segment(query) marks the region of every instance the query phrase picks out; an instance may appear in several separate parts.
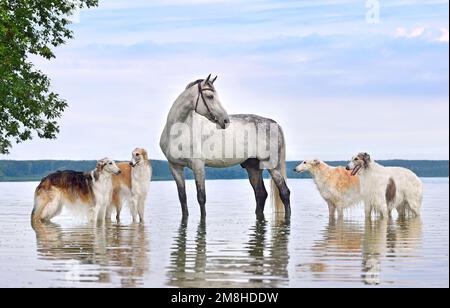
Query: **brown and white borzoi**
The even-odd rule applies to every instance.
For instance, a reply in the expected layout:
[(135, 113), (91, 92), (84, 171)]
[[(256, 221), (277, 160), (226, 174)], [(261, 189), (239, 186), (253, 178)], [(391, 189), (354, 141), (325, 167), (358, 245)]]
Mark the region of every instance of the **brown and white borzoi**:
[(347, 169), (352, 171), (353, 176), (359, 175), (361, 183), (361, 189), (365, 205), (366, 217), (370, 218), (373, 212), (377, 212), (383, 217), (391, 216), (392, 210), (396, 209), (401, 217), (405, 217), (409, 214), (416, 216), (420, 216), (423, 198), (423, 185), (420, 179), (411, 171), (405, 168), (391, 167), (392, 168), (385, 167), (373, 161), (368, 153), (360, 153), (352, 159)]
[(121, 174), (120, 170), (113, 160), (109, 159), (103, 159), (97, 162), (96, 170), (87, 173), (72, 171), (60, 171), (49, 175), (42, 180), (35, 192), (34, 208), (32, 214), (32, 222), (33, 226), (42, 222), (48, 222), (62, 212), (64, 206), (73, 208), (78, 205), (89, 208), (89, 220), (93, 223), (100, 221), (104, 222), (107, 208), (111, 202), (113, 189), (111, 176)]
[(113, 188), (114, 186), (112, 203), (107, 212), (107, 219), (111, 219), (112, 210), (115, 208), (117, 221), (119, 221), (124, 201), (129, 206), (133, 222), (137, 222), (137, 216), (139, 215), (140, 222), (143, 223), (144, 221), (145, 206), (148, 194), (152, 173), (152, 168), (148, 156), (147, 151), (138, 147), (132, 154), (132, 161), (128, 163), (119, 163), (118, 166), (122, 172), (119, 176), (113, 178)]
[(295, 169), (296, 173), (310, 172), (321, 195), (328, 204), (330, 217), (335, 217), (336, 209), (340, 218), (344, 215), (344, 210), (356, 205), (362, 201), (359, 178), (352, 176), (350, 171), (348, 171), (343, 167), (332, 167), (321, 161), (317, 160), (306, 160)]

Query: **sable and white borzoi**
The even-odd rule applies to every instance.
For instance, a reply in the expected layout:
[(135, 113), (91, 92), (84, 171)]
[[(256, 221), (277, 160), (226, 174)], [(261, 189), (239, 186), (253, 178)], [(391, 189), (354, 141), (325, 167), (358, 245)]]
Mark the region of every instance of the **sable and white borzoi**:
[(353, 176), (359, 175), (361, 183), (361, 189), (365, 205), (366, 218), (370, 218), (373, 212), (377, 212), (383, 217), (391, 216), (392, 210), (396, 209), (401, 217), (405, 217), (409, 214), (416, 216), (420, 216), (423, 198), (423, 185), (420, 179), (411, 170), (395, 167), (387, 168), (373, 161), (368, 153), (360, 153), (352, 159), (347, 169), (352, 171)]
[(344, 215), (344, 210), (358, 204), (363, 200), (360, 191), (360, 183), (358, 177), (353, 177), (350, 171), (348, 171), (343, 167), (332, 167), (321, 161), (317, 160), (306, 160), (295, 169), (296, 173), (310, 172), (321, 195), (328, 204), (330, 217), (335, 217), (336, 210), (340, 218)]
[(116, 220), (120, 221), (121, 210), (124, 202), (126, 202), (130, 208), (131, 215), (134, 223), (137, 221), (138, 214), (142, 224), (144, 220), (145, 207), (152, 175), (152, 168), (146, 150), (138, 148), (133, 151), (132, 156), (132, 161), (127, 163), (119, 163), (118, 166), (122, 172), (120, 175), (113, 178), (113, 197), (111, 206), (109, 207), (106, 215), (108, 220), (111, 219), (112, 211), (114, 207), (116, 211)]
[(107, 208), (111, 202), (113, 189), (111, 176), (120, 174), (121, 172), (115, 162), (110, 159), (103, 159), (97, 162), (96, 169), (91, 172), (86, 173), (73, 171), (60, 171), (49, 175), (42, 180), (35, 192), (34, 208), (32, 214), (32, 222), (33, 226), (39, 223), (48, 222), (61, 213), (64, 206), (74, 208), (77, 206), (87, 207), (89, 210), (89, 220), (93, 223), (100, 221), (104, 222)]

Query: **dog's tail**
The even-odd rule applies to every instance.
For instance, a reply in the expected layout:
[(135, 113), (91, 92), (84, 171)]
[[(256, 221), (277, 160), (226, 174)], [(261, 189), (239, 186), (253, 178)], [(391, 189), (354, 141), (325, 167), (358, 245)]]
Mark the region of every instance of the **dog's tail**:
[(41, 223), (41, 218), (44, 207), (40, 202), (39, 197), (39, 187), (38, 187), (35, 192), (34, 201), (34, 206), (31, 215), (31, 224), (33, 228), (34, 229), (35, 229), (37, 225)]

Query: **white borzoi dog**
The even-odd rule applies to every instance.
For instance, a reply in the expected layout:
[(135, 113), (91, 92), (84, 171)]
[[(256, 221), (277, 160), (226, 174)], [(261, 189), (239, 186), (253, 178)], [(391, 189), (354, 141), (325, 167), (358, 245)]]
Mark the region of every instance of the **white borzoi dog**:
[(112, 185), (112, 175), (119, 175), (121, 171), (112, 159), (103, 159), (97, 162), (96, 169), (91, 172), (86, 173), (73, 171), (60, 171), (49, 175), (42, 180), (35, 192), (35, 197), (34, 208), (32, 214), (32, 225), (44, 222), (48, 222), (62, 212), (64, 206), (71, 208), (78, 206), (89, 208), (89, 218), (90, 222), (95, 223), (99, 221), (104, 222), (105, 218), (106, 210), (112, 199), (113, 186)]
[(350, 171), (347, 171), (345, 167), (332, 167), (321, 161), (317, 160), (306, 160), (295, 169), (296, 173), (310, 172), (321, 195), (328, 204), (330, 217), (334, 217), (337, 210), (339, 217), (343, 217), (345, 208), (346, 209), (356, 205), (362, 201), (359, 178), (352, 176)]
[(373, 212), (379, 213), (383, 218), (391, 215), (393, 210), (396, 209), (401, 217), (405, 217), (409, 214), (416, 216), (420, 216), (423, 198), (423, 185), (420, 179), (410, 170), (403, 168), (391, 168), (385, 167), (373, 161), (368, 153), (360, 153), (352, 159), (347, 169), (352, 171), (353, 176), (359, 175), (361, 184), (361, 189), (365, 205), (366, 218), (370, 218)]
[(120, 217), (123, 203), (127, 203), (130, 208), (131, 215), (134, 223), (135, 221), (136, 223), (138, 214), (141, 223), (144, 223), (145, 206), (149, 190), (150, 183), (152, 175), (152, 168), (146, 150), (140, 148), (133, 150), (132, 157), (132, 161), (127, 163), (119, 163), (118, 166), (122, 172), (119, 176), (113, 178), (113, 188), (114, 186), (112, 203), (108, 210), (107, 219), (111, 219), (112, 210), (115, 208), (117, 221), (120, 221)]

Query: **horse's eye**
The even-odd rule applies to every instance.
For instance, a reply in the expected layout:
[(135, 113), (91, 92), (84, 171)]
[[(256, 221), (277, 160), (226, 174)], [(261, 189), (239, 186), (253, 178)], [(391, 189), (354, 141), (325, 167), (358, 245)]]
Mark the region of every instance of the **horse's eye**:
[(213, 95), (208, 95), (207, 98), (211, 100), (215, 98), (214, 97)]

